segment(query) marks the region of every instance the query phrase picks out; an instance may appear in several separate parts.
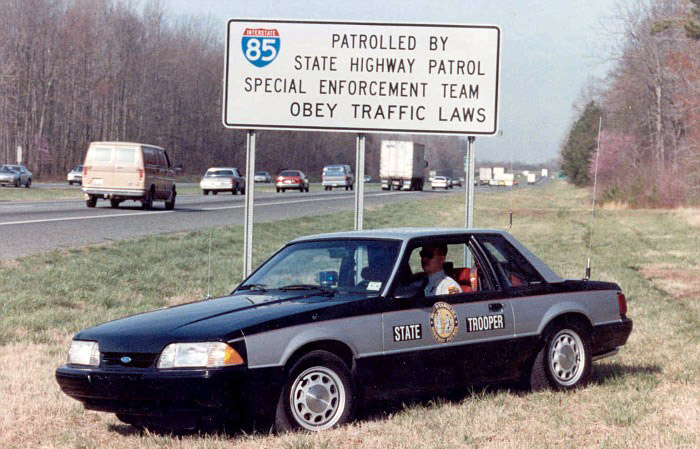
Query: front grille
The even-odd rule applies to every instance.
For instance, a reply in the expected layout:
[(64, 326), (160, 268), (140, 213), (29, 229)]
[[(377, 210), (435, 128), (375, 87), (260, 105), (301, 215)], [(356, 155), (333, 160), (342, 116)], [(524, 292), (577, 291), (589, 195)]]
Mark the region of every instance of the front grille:
[[(102, 353), (101, 355), (104, 366), (118, 366), (134, 368), (147, 368), (153, 366), (159, 354), (145, 353)], [(125, 357), (129, 357), (131, 359), (127, 364), (121, 360)]]

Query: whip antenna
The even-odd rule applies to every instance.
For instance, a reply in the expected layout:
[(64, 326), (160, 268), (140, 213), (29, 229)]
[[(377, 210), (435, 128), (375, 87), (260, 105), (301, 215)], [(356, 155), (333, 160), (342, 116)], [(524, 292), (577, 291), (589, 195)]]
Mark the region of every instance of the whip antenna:
[(512, 228), (513, 222), (513, 190), (515, 182), (515, 174), (513, 170), (513, 165), (512, 148), (510, 154), (510, 172), (513, 178), (511, 182), (510, 191), (510, 199), (509, 222), (509, 230), (513, 229)]
[(210, 228), (209, 237), (208, 263), (208, 273), (207, 290), (207, 294), (205, 299), (210, 299), (211, 297), (210, 293), (211, 279), (211, 252), (212, 232), (212, 228)]
[(591, 260), (592, 246), (593, 232), (594, 218), (597, 184), (598, 162), (599, 153), (600, 149), (600, 139), (602, 124), (602, 115), (599, 119), (599, 126), (597, 144), (595, 164), (594, 177), (594, 183), (592, 203), (592, 207), (590, 225), (589, 250), (588, 252), (587, 265), (585, 273), (585, 280), (589, 280), (591, 273)]

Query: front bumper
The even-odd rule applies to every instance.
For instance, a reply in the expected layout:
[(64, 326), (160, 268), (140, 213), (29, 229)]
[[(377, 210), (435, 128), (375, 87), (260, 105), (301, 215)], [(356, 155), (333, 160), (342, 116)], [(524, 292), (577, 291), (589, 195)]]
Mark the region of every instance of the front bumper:
[(280, 182), (276, 183), (276, 185), (277, 188), (299, 188), (301, 185), (301, 183), (279, 183)]
[(197, 413), (209, 410), (231, 408), (265, 397), (273, 398), (279, 395), (279, 379), (283, 377), (277, 372), (255, 370), (255, 376), (250, 375), (250, 370), (243, 366), (219, 369), (158, 370), (154, 368), (144, 369), (124, 369), (78, 368), (67, 365), (63, 365), (56, 370), (55, 377), (62, 391), (69, 396), (83, 403), (86, 409), (99, 411), (132, 415), (160, 415), (182, 413)]

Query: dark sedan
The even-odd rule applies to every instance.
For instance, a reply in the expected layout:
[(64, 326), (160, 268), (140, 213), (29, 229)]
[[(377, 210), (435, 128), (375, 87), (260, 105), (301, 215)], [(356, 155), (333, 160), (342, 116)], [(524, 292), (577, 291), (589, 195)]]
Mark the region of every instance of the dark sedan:
[(74, 336), (66, 364), (56, 370), (56, 379), (65, 393), (83, 403), (87, 409), (116, 413), (123, 422), (144, 426), (156, 420), (169, 426), (194, 427), (205, 416), (258, 416), (270, 420), (279, 429), (323, 430), (347, 422), (361, 398), (393, 398), (478, 382), (526, 379), (534, 389), (569, 390), (587, 383), (593, 361), (616, 354), (633, 330), (624, 295), (615, 283), (563, 279), (509, 234), (496, 230), (430, 229), (389, 229), (317, 235), (298, 239), (284, 246), (227, 296), (136, 315), (85, 329)]

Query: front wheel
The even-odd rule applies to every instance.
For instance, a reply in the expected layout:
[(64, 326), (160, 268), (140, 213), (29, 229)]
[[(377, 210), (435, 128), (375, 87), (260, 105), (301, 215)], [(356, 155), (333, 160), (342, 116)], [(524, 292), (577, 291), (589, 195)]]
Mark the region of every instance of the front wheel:
[(97, 202), (97, 198), (93, 195), (89, 195), (88, 199), (86, 199), (86, 204), (88, 208), (93, 208), (96, 206)]
[(32, 182), (31, 178), (29, 178), (26, 183), (25, 186), (25, 188), (30, 188)]
[(353, 388), (350, 371), (342, 360), (332, 353), (318, 350), (310, 352), (295, 363), (289, 374), (286, 385), (283, 389), (278, 402), (275, 417), (275, 426), (278, 431), (286, 431), (300, 428), (312, 431), (319, 431), (343, 424), (350, 419), (353, 409)]
[(570, 390), (584, 385), (588, 382), (591, 371), (591, 345), (588, 331), (578, 323), (564, 323), (553, 327), (547, 332), (544, 346), (538, 354), (533, 365), (530, 375), (530, 385), (533, 390), (542, 390), (548, 388), (559, 390)]
[(117, 208), (119, 207), (120, 201), (116, 199), (110, 199), (110, 204), (111, 208)]

